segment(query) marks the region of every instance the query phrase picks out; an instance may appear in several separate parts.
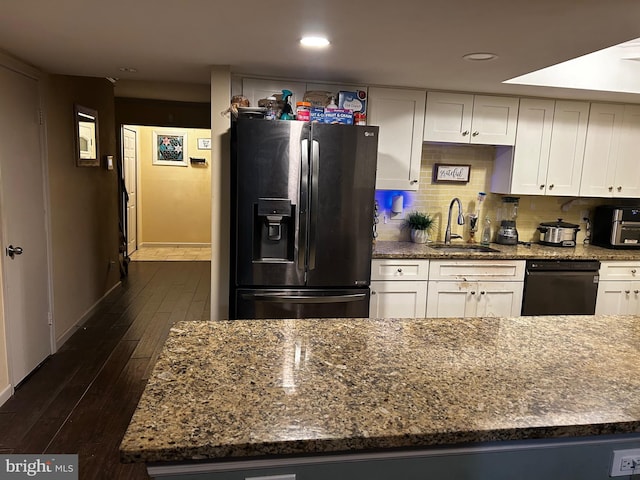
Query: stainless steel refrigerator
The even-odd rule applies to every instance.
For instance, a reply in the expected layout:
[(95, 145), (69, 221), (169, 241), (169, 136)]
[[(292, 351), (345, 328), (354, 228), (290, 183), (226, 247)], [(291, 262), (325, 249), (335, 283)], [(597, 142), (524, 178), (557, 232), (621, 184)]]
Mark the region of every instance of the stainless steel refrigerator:
[(231, 318), (288, 318), (367, 317), (369, 309), (369, 292), (378, 132), (379, 127), (323, 124), (294, 121), (279, 121), (240, 117), (232, 126), (232, 241)]

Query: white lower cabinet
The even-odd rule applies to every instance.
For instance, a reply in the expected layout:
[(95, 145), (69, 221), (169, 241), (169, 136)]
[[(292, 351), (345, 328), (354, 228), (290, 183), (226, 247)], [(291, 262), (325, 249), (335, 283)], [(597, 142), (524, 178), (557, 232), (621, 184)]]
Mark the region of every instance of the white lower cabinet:
[(609, 261), (601, 263), (595, 314), (599, 315), (636, 315), (640, 314), (640, 262), (636, 261)]
[(600, 281), (598, 287), (596, 310), (596, 315), (636, 315), (640, 314), (640, 281), (634, 282), (608, 281)]
[(461, 317), (482, 316), (495, 317), (504, 316), (508, 317), (519, 316), (521, 307), (523, 286), (523, 282), (460, 282), (434, 281), (429, 283), (427, 299), (427, 317)]
[(428, 260), (393, 259), (374, 259), (372, 263), (370, 307), (369, 318), (425, 318), (427, 292)]
[(524, 261), (499, 260), (495, 261), (438, 261), (430, 262), (426, 313), (427, 317), (509, 316), (519, 316), (521, 310), (524, 274)]

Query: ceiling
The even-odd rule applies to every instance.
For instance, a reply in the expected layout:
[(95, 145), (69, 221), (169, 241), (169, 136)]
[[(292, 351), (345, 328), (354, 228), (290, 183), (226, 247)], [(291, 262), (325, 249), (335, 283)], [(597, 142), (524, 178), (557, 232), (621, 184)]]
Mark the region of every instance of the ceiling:
[[(3, 2), (0, 18), (0, 48), (49, 73), (164, 82), (209, 83), (211, 65), (229, 65), (232, 73), (370, 85), (391, 85), (445, 90), (592, 99), (640, 103), (640, 94), (592, 90), (590, 86), (570, 89), (535, 85), (504, 84), (503, 81), (635, 38), (640, 37), (640, 3), (636, 0), (534, 0), (396, 0), (384, 3), (367, 0), (134, 0), (24, 0)], [(332, 43), (327, 50), (305, 50), (297, 44), (300, 36), (310, 33), (324, 33)], [(460, 57), (471, 52), (494, 52), (499, 58), (488, 62), (467, 62)], [(122, 72), (121, 67), (135, 68), (137, 72)]]

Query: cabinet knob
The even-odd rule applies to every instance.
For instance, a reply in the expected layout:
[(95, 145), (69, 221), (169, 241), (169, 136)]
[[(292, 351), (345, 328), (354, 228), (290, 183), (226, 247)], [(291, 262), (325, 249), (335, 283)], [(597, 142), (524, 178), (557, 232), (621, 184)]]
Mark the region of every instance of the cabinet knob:
[(485, 295), (485, 291), (481, 291), (480, 293), (481, 295)]
[(540, 187), (541, 190), (544, 189), (545, 185), (543, 184), (541, 184)]
[(631, 272), (632, 274), (636, 274), (637, 270), (636, 269), (632, 269)]
[(477, 135), (478, 137), (479, 133), (478, 131), (474, 131), (472, 134), (472, 136), (476, 137)]
[(639, 292), (640, 294), (640, 290), (636, 289), (635, 291), (634, 289), (634, 293), (637, 295)]
[(402, 268), (398, 268), (397, 271), (398, 273), (402, 273), (403, 269), (402, 271)]
[(617, 189), (618, 193), (619, 192), (622, 190), (622, 186), (618, 186)]
[(613, 186), (609, 186), (608, 189), (608, 191), (611, 191), (609, 192), (613, 191)]
[(418, 180), (414, 179), (415, 180), (411, 180), (410, 183), (411, 184), (413, 185), (414, 184), (418, 183)]
[(470, 295), (474, 295), (477, 293), (474, 291), (469, 292), (472, 294)]
[(630, 294), (630, 290), (625, 290), (625, 292), (624, 290), (625, 294), (628, 294), (626, 295)]
[(554, 184), (550, 184), (549, 187), (549, 189), (553, 189), (554, 188)]
[(376, 295), (376, 291), (371, 291), (371, 295)]
[(466, 136), (469, 135), (469, 131), (467, 130), (468, 131), (463, 131), (462, 134), (462, 136)]

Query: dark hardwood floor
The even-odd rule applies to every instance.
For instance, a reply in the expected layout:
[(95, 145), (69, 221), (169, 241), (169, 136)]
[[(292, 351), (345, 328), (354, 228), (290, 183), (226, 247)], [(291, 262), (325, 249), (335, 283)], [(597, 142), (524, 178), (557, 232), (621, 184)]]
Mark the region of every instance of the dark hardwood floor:
[(15, 393), (0, 409), (0, 453), (79, 453), (79, 479), (147, 479), (146, 469), (140, 464), (120, 464), (118, 447), (171, 325), (180, 320), (207, 321), (210, 317), (210, 262), (132, 262), (129, 266), (129, 277), (103, 301), (98, 310), (71, 338), (18, 388)]

